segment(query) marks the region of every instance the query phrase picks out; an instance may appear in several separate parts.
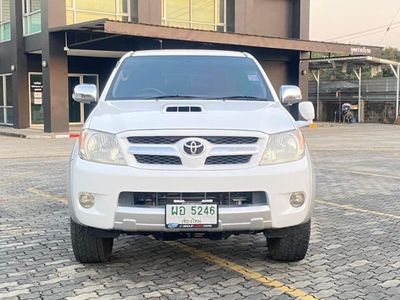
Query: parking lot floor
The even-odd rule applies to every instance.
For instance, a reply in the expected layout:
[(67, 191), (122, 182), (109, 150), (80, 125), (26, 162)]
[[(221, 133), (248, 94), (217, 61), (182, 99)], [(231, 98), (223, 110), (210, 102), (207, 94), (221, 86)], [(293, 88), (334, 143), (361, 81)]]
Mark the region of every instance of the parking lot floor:
[(317, 199), (313, 218), (311, 243), (307, 257), (300, 262), (290, 263), (275, 262), (269, 258), (263, 234), (234, 236), (222, 241), (212, 241), (204, 239), (189, 239), (170, 242), (159, 241), (151, 237), (133, 236), (121, 236), (115, 242), (111, 263), (105, 264), (80, 264), (75, 261), (70, 244), (68, 208), (66, 202), (66, 183), (68, 156), (75, 139), (25, 139), (0, 136), (0, 298), (43, 299), (148, 299), (363, 299), (400, 299), (400, 126), (372, 124), (352, 124), (340, 126), (303, 129), (311, 153), (317, 177)]

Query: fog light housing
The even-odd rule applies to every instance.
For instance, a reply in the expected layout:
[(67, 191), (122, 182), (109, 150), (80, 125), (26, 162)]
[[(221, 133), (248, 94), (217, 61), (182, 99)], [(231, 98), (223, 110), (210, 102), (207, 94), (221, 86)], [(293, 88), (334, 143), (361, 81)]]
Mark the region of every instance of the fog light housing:
[(297, 208), (302, 206), (304, 204), (305, 200), (305, 196), (303, 192), (295, 192), (294, 194), (293, 192), (290, 198), (290, 203), (293, 207)]
[(79, 202), (82, 207), (87, 208), (92, 208), (95, 203), (95, 199), (93, 193), (83, 192), (79, 194)]
[(236, 197), (231, 199), (232, 201), (233, 202), (237, 205), (242, 205), (246, 202), (247, 198), (243, 197)]

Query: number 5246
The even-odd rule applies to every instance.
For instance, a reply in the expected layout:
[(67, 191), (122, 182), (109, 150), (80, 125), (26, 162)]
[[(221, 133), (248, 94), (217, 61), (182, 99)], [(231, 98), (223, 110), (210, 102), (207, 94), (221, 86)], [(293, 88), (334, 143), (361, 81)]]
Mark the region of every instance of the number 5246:
[(215, 206), (200, 205), (198, 206), (192, 206), (191, 209), (191, 214), (194, 215), (198, 216), (205, 215), (214, 215), (216, 214), (216, 210)]

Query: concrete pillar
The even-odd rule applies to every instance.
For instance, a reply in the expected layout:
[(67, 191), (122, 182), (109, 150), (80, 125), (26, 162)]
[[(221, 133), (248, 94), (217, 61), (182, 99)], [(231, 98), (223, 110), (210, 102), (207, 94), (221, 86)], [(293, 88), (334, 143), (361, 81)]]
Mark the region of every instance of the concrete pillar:
[(308, 61), (302, 59), (306, 59), (309, 55), (308, 52), (300, 52), (299, 55), (300, 60), (299, 61), (298, 82), (298, 84), (302, 92), (303, 100), (308, 101), (309, 83), (309, 75), (308, 77), (309, 69), (309, 65)]
[(328, 118), (327, 113), (325, 109), (325, 103), (320, 101), (319, 107), (320, 115), (320, 119), (319, 117), (318, 121), (329, 121)]
[(47, 38), (47, 45), (43, 46), (42, 59), (48, 65), (42, 69), (43, 75), (44, 124), (44, 132), (65, 132), (69, 131), (69, 116), (68, 93), (68, 71), (67, 56), (64, 50), (64, 33), (50, 33)]
[(22, 1), (11, 1), (11, 52), (12, 60), (9, 66), (14, 65), (15, 69), (12, 73), (12, 99), (14, 110), (14, 128), (27, 128), (30, 126), (29, 105), (30, 107), (29, 98), (28, 71), (27, 64), (27, 56), (25, 52), (23, 33), (23, 14)]
[(365, 104), (364, 100), (361, 100), (360, 103), (360, 122), (364, 123), (365, 121)]
[(293, 11), (294, 16), (293, 17), (293, 37), (296, 38), (307, 40), (309, 39), (310, 23), (310, 0), (294, 0), (293, 3), (294, 6)]
[[(64, 33), (55, 33), (49, 32), (49, 28), (65, 25), (65, 0), (42, 0), (42, 61), (47, 65), (42, 68), (43, 76), (43, 94), (44, 116), (44, 132), (69, 132), (69, 116), (68, 93), (68, 60), (66, 52), (64, 51), (65, 41), (65, 37)], [(57, 18), (54, 17), (56, 14)]]
[[(309, 40), (310, 6), (310, 0), (294, 0), (293, 3), (293, 37), (295, 38)], [(299, 65), (299, 87), (301, 88), (304, 100), (308, 100), (308, 85), (309, 81), (308, 78), (309, 68), (309, 62), (302, 59), (309, 59), (309, 52), (300, 52), (299, 57), (300, 60)]]

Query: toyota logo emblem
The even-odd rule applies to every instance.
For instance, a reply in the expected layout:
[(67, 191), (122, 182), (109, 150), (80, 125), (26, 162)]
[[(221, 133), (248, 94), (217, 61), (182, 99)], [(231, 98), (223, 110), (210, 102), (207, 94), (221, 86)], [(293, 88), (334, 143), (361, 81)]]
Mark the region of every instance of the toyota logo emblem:
[(201, 141), (194, 140), (190, 140), (184, 143), (183, 147), (184, 152), (190, 155), (199, 155), (203, 153), (205, 148), (203, 143), (199, 142)]

